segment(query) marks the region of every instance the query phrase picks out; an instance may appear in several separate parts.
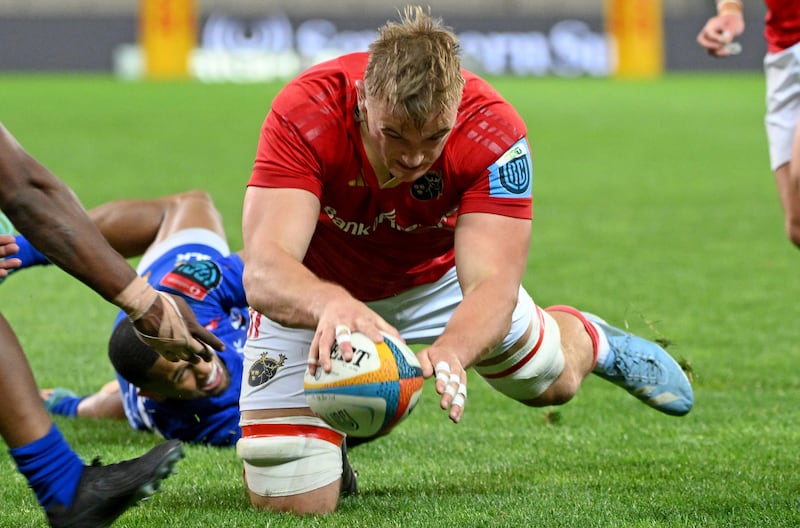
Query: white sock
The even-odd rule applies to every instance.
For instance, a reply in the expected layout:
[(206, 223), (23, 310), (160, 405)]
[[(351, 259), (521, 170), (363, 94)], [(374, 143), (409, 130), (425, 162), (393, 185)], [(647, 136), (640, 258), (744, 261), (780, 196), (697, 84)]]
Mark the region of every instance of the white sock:
[(597, 324), (591, 321), (587, 321), (593, 326), (597, 332), (598, 337), (597, 352), (597, 361), (594, 370), (597, 371), (604, 372), (605, 370), (604, 366), (610, 361), (613, 360), (613, 354), (607, 337), (603, 329)]

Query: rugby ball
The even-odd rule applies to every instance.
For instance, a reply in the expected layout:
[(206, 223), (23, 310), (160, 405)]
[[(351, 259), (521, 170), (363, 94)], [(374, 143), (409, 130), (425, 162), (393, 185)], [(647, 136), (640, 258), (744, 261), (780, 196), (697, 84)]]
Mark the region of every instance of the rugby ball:
[(382, 342), (374, 342), (363, 333), (353, 332), (350, 339), (355, 354), (350, 362), (344, 360), (336, 344), (331, 351), (332, 371), (327, 373), (321, 368), (317, 368), (313, 376), (307, 371), (304, 380), (305, 397), (311, 409), (329, 424), (350, 436), (361, 438), (379, 436), (387, 433), (410, 413), (418, 402), (423, 386), (422, 369), (413, 351), (404, 343), (395, 337), (385, 334)]

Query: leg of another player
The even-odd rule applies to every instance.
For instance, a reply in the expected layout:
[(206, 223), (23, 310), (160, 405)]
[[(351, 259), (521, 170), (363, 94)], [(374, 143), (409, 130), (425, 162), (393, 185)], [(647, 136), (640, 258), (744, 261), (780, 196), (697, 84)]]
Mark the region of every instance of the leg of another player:
[(41, 402), (32, 372), (17, 337), (4, 317), (0, 314), (0, 363), (3, 367), (0, 371), (0, 400), (14, 403), (0, 406), (0, 433), (7, 444), (20, 472), (26, 477), (43, 508), (56, 504), (70, 504), (83, 470), (83, 463), (66, 442), (51, 420)]
[(224, 225), (221, 215), (215, 206), (211, 197), (206, 191), (193, 190), (182, 193), (148, 200), (119, 200), (106, 203), (89, 211), (89, 215), (103, 235), (116, 250), (126, 257), (142, 255), (148, 247), (161, 241), (178, 231), (191, 228), (204, 228), (215, 232), (225, 239)]
[(795, 127), (791, 153), (791, 158), (789, 162), (776, 169), (775, 176), (785, 213), (787, 236), (794, 245), (800, 248), (800, 117)]
[(11, 405), (0, 405), (0, 433), (10, 448), (26, 444), (47, 434), (52, 425), (52, 421), (42, 405), (31, 369), (16, 336), (5, 318), (0, 313), (0, 363), (4, 366), (0, 371), (0, 400), (15, 403)]
[(32, 372), (17, 337), (4, 317), (0, 314), (0, 384), (0, 399), (14, 403), (0, 406), (0, 432), (19, 471), (26, 479), (41, 506), (47, 513), (49, 524), (54, 528), (70, 526), (108, 526), (135, 502), (154, 493), (162, 480), (170, 474), (175, 463), (183, 456), (181, 442), (175, 441), (163, 442), (141, 457), (108, 466), (85, 466), (54, 424), (42, 405)]
[(117, 380), (113, 380), (105, 385), (100, 391), (85, 396), (81, 396), (63, 387), (44, 389), (40, 391), (40, 396), (46, 408), (51, 414), (73, 418), (118, 419), (126, 419), (122, 398)]
[(77, 407), (77, 415), (80, 417), (93, 418), (101, 418), (122, 419), (126, 418), (119, 384), (117, 380), (112, 380), (104, 385), (99, 391), (84, 398)]
[(788, 162), (775, 169), (774, 174), (775, 180), (784, 214), (785, 230), (787, 238), (796, 246), (800, 248), (800, 175), (794, 176), (792, 173), (792, 163)]
[[(166, 239), (172, 234), (183, 229), (200, 228), (211, 230), (226, 239), (222, 217), (209, 194), (199, 189), (168, 196), (145, 200), (117, 200), (105, 203), (88, 211), (89, 215), (101, 233), (115, 250), (127, 258), (141, 256), (151, 245)], [(30, 244), (24, 236), (16, 235), (20, 251), (12, 256), (22, 259), (22, 268), (49, 264), (47, 258)]]

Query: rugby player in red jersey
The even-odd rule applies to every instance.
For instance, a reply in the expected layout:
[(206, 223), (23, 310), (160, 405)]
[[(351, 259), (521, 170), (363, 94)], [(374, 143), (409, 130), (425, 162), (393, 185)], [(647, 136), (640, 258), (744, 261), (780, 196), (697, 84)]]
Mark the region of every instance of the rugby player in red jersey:
[[(800, 120), (800, 4), (795, 0), (764, 0), (767, 8), (764, 33), (767, 45), (767, 53), (764, 59), (767, 109), (765, 120), (769, 149), (770, 165), (774, 175), (784, 213), (786, 235), (792, 243), (800, 248), (800, 134), (798, 124)], [(736, 37), (743, 33), (745, 26), (742, 9), (742, 0), (718, 0), (717, 5), (717, 15), (707, 21), (696, 40), (713, 56), (724, 57), (731, 55), (730, 47)]]
[(264, 122), (243, 209), (244, 285), (251, 312), (240, 403), (242, 435), (236, 448), (244, 463), (244, 480), (252, 505), (260, 510), (323, 513), (335, 510), (340, 489), (342, 433), (311, 414), (302, 392), (305, 369), (330, 369), (330, 349), (336, 341), (347, 359), (352, 356), (349, 333), (358, 330), (379, 342), (382, 330), (424, 347), (417, 353), (426, 377), (435, 376), (440, 404), (454, 423), (461, 419), (467, 398), (467, 368), (473, 368), (501, 393), (532, 407), (566, 403), (593, 370), (666, 414), (684, 415), (693, 407), (692, 387), (679, 365), (659, 345), (616, 329), (597, 317), (567, 306), (540, 309), (521, 285), (526, 268), (531, 235), (533, 164), (525, 124), (515, 109), (485, 80), (461, 68), (458, 42), (453, 33), (420, 7), (407, 7), (398, 22), (386, 23), (367, 52), (346, 55), (309, 68), (278, 93)]

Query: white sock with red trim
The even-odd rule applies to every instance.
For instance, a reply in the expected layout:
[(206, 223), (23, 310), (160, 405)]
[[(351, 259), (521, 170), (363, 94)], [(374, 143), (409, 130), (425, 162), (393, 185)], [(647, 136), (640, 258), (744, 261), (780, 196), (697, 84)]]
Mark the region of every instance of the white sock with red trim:
[(605, 365), (609, 364), (614, 358), (613, 351), (612, 351), (607, 337), (602, 327), (592, 321), (588, 321), (597, 331), (598, 337), (596, 365), (595, 363), (594, 371), (605, 372)]

